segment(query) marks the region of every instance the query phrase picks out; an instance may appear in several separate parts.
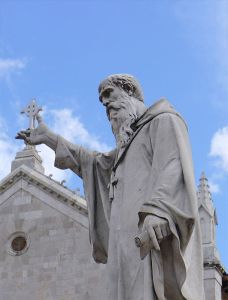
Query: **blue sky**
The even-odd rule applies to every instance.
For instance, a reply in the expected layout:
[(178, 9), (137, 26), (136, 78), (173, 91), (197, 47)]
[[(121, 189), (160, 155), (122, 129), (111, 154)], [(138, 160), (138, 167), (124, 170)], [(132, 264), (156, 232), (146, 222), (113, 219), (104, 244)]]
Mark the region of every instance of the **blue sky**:
[[(114, 141), (105, 112), (98, 100), (97, 86), (102, 79), (112, 73), (129, 73), (135, 75), (141, 83), (144, 91), (146, 106), (150, 105), (164, 95), (185, 118), (188, 124), (193, 153), (197, 185), (201, 171), (205, 171), (209, 180), (218, 217), (217, 239), (222, 261), (228, 271), (228, 242), (226, 236), (228, 205), (227, 193), (228, 179), (228, 19), (228, 1), (157, 1), (91, 1), (8, 1), (0, 0), (0, 178), (10, 173), (10, 163), (16, 152), (23, 146), (21, 141), (14, 140), (15, 132), (27, 127), (28, 122), (25, 117), (20, 115), (20, 111), (34, 96), (44, 109), (43, 115), (49, 126), (72, 141), (80, 143), (88, 147), (103, 151), (114, 147)], [(81, 181), (69, 172), (64, 172), (53, 168), (53, 154), (44, 147), (39, 147), (40, 153), (43, 157), (47, 175), (52, 173), (57, 180), (67, 179), (67, 185), (73, 189), (82, 188)]]

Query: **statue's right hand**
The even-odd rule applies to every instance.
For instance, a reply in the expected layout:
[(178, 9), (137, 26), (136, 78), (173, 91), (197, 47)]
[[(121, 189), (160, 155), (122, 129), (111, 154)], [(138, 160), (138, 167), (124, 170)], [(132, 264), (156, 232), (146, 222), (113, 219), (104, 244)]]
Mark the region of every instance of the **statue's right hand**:
[(27, 145), (38, 145), (44, 143), (45, 143), (45, 139), (47, 135), (48, 129), (48, 128), (44, 122), (43, 121), (40, 115), (37, 115), (38, 127), (34, 129), (27, 128), (29, 129), (25, 130), (21, 130), (20, 132), (18, 132), (15, 138), (18, 139), (23, 139)]
[(168, 237), (171, 233), (168, 221), (166, 219), (153, 215), (148, 214), (145, 219), (143, 225), (143, 231), (146, 231), (148, 234), (151, 241), (152, 245), (154, 249), (160, 251), (160, 248), (159, 243), (164, 239)]

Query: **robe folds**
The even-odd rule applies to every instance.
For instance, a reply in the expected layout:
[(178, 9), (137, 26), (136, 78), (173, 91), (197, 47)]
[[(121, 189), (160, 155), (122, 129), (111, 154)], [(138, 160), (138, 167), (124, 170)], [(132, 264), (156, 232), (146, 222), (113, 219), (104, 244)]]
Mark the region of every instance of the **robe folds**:
[[(194, 175), (191, 153), (186, 125), (181, 117), (166, 100), (162, 99), (149, 108), (134, 125), (134, 133), (125, 147), (106, 153), (94, 152), (73, 144), (58, 136), (55, 165), (61, 169), (69, 168), (83, 179), (85, 195), (88, 207), (90, 238), (93, 249), (93, 256), (96, 262), (107, 263), (107, 300), (204, 300), (202, 251)], [(153, 250), (141, 261), (140, 253), (134, 242), (134, 238), (141, 230), (144, 218), (147, 214), (155, 215), (167, 220), (172, 234), (160, 243), (160, 251)]]

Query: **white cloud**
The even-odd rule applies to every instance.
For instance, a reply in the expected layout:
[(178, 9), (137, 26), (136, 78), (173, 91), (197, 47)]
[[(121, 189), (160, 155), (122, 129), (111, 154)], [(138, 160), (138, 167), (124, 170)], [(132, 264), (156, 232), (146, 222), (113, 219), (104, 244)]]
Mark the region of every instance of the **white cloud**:
[(210, 189), (211, 193), (214, 194), (220, 193), (220, 188), (218, 184), (213, 182), (214, 181), (209, 180), (208, 182)]
[(8, 129), (6, 123), (4, 119), (0, 118), (0, 180), (10, 172), (11, 164), (12, 161), (15, 157), (15, 153), (19, 150), (20, 146), (19, 145), (9, 138), (8, 133), (7, 135)]
[[(68, 109), (56, 110), (52, 110), (48, 111), (48, 108), (45, 109), (45, 114), (49, 119), (48, 126), (55, 132), (61, 135), (67, 139), (74, 143), (78, 143), (86, 147), (90, 148), (94, 150), (105, 152), (111, 150), (105, 143), (101, 143), (97, 137), (89, 133), (85, 126), (73, 112), (72, 110)], [(15, 158), (16, 153), (21, 147), (21, 143), (13, 139), (9, 139), (8, 131), (6, 123), (3, 118), (0, 118), (0, 180), (9, 173), (12, 160)], [(61, 170), (54, 167), (54, 163), (55, 155), (54, 151), (44, 145), (40, 145), (36, 147), (43, 161), (43, 165), (45, 169), (45, 174), (48, 175), (52, 174), (54, 179), (58, 181), (66, 180), (66, 186), (74, 175), (70, 170)]]
[[(89, 133), (82, 122), (80, 121), (79, 117), (74, 114), (72, 110), (69, 109), (51, 110), (49, 112), (47, 106), (44, 112), (45, 112), (45, 116), (49, 116), (49, 122), (48, 126), (55, 132), (62, 136), (71, 142), (80, 144), (93, 150), (104, 152), (109, 151), (110, 147), (104, 143), (100, 142), (100, 140), (95, 136)], [(38, 148), (41, 156), (43, 160), (43, 164), (45, 168), (46, 175), (53, 174), (53, 178), (60, 181), (64, 179), (68, 182), (72, 176), (76, 176), (72, 172), (68, 170), (61, 170), (54, 167), (54, 163), (55, 155), (53, 151), (44, 145), (40, 145)]]
[(45, 145), (40, 145), (36, 147), (43, 161), (43, 165), (45, 170), (45, 174), (49, 176), (51, 174), (53, 175), (53, 179), (62, 182), (60, 181), (65, 180), (68, 182), (73, 174), (71, 171), (67, 170), (62, 170), (55, 167), (54, 166), (55, 155), (54, 151), (49, 148)]
[(12, 73), (17, 72), (25, 68), (26, 64), (25, 60), (23, 59), (6, 59), (0, 58), (0, 79), (9, 79), (9, 77)]
[(215, 157), (216, 161), (215, 159), (216, 166), (226, 172), (228, 172), (228, 127), (223, 127), (225, 128), (220, 129), (216, 132), (212, 138), (210, 152), (210, 156)]
[[(13, 139), (9, 137), (7, 124), (5, 120), (0, 117), (0, 180), (10, 173), (11, 167), (11, 163), (15, 158), (17, 151), (20, 151), (24, 146), (20, 142)], [(54, 167), (54, 152), (45, 145), (40, 145), (36, 147), (39, 153), (43, 160), (43, 165), (45, 169), (45, 174), (49, 175), (53, 173), (53, 179), (59, 181), (66, 180), (70, 179), (71, 174), (69, 172), (58, 169)]]
[(50, 113), (53, 119), (53, 123), (51, 127), (53, 130), (67, 139), (72, 142), (78, 143), (93, 150), (95, 150), (105, 152), (110, 150), (110, 147), (104, 143), (100, 142), (98, 137), (97, 137), (93, 135), (88, 132), (84, 125), (76, 115), (74, 115), (72, 110), (68, 109), (64, 109), (60, 110), (51, 110)]

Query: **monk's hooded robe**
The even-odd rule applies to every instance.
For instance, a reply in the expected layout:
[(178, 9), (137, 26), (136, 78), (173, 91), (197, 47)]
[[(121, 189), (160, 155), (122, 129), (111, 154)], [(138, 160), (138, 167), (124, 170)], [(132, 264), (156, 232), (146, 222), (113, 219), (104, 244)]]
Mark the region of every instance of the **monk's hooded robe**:
[[(186, 125), (181, 117), (166, 100), (162, 99), (149, 108), (134, 125), (134, 133), (124, 148), (114, 150), (108, 153), (93, 152), (73, 144), (58, 136), (55, 165), (61, 169), (69, 168), (83, 179), (85, 195), (88, 207), (90, 238), (93, 249), (93, 256), (96, 262), (107, 263), (107, 293), (106, 300), (204, 300), (203, 281), (203, 270), (201, 242), (195, 184), (191, 154)], [(144, 218), (148, 214), (155, 215), (168, 221), (172, 234), (160, 243), (160, 251), (152, 249), (144, 259), (140, 260), (140, 253), (134, 242), (135, 236), (140, 232)]]

